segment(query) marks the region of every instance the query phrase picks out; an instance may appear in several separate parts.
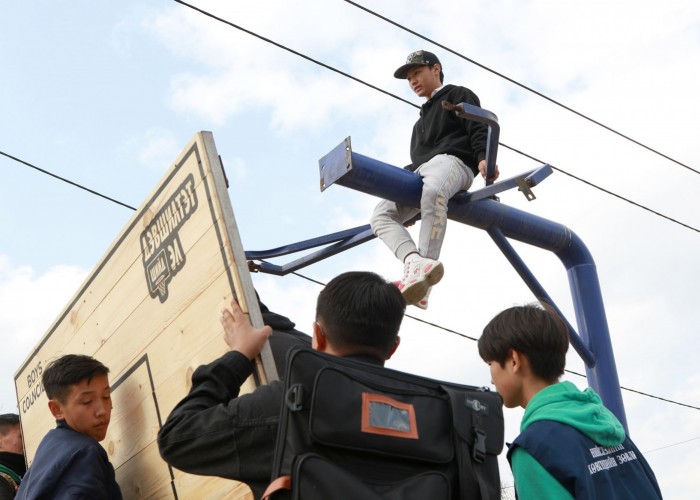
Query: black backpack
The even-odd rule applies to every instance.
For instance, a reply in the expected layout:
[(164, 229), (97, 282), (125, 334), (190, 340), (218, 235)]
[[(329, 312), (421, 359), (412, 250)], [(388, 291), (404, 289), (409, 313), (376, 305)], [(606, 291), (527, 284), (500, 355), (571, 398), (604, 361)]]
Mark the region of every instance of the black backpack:
[(288, 498), (304, 500), (352, 500), (501, 499), (501, 490), (497, 456), (503, 448), (504, 428), (501, 397), (487, 389), (442, 382), (404, 373), (355, 360), (333, 356), (306, 349), (293, 348), (288, 352), (285, 382), (285, 396), (280, 416), (272, 480), (263, 498)]

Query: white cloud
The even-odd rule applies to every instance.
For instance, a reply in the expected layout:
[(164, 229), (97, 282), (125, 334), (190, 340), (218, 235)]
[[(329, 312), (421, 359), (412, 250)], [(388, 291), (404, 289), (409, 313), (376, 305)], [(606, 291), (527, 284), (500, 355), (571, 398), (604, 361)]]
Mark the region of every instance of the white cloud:
[(0, 255), (0, 326), (3, 347), (0, 352), (0, 412), (16, 412), (16, 394), (14, 382), (15, 371), (29, 355), (31, 350), (55, 320), (86, 275), (86, 271), (74, 266), (58, 265), (39, 275), (29, 266), (15, 266), (6, 255)]
[(172, 163), (180, 151), (182, 147), (176, 140), (172, 131), (168, 130), (151, 128), (145, 132), (145, 137), (141, 138), (140, 150), (138, 154), (138, 159), (141, 164), (157, 170), (159, 172), (164, 172)]

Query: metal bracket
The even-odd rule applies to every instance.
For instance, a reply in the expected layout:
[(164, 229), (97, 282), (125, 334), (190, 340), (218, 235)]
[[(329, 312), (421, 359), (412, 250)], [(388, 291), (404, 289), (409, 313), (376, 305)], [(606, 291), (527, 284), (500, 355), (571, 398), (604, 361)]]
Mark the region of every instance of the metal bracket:
[(530, 188), (526, 180), (520, 177), (514, 179), (519, 189), (524, 195), (528, 201), (532, 201), (536, 199), (536, 197)]
[(320, 182), (320, 188), (322, 192), (333, 184), (348, 172), (352, 170), (352, 156), (351, 139), (348, 135), (344, 140), (323, 157), (319, 160)]

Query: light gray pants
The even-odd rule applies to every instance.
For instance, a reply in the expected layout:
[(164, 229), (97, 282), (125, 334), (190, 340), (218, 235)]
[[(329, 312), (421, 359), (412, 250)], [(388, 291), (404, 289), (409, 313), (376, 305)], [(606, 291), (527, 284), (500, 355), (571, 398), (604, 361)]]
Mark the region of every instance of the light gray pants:
[[(461, 190), (468, 190), (474, 179), (473, 171), (458, 158), (450, 155), (441, 154), (422, 164), (416, 171), (423, 179), (423, 185), (420, 210), (383, 199), (375, 209), (370, 222), (373, 233), (383, 241), (402, 262), (412, 251), (431, 259), (438, 259), (445, 234), (447, 218), (447, 206), (449, 199)], [(415, 244), (403, 223), (420, 212), (421, 216), (418, 247)]]

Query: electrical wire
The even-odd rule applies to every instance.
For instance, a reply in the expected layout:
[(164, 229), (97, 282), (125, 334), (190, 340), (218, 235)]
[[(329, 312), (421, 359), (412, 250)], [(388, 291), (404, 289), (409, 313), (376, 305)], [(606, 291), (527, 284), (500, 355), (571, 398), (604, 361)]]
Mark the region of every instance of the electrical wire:
[[(420, 109), (419, 106), (397, 95), (387, 91), (349, 74), (288, 47), (233, 23), (181, 0), (172, 0), (178, 3), (202, 14), (248, 34), (309, 61), (320, 66), (351, 79), (356, 82), (366, 86), (414, 107)], [(589, 181), (583, 179), (550, 164), (552, 168), (585, 184), (645, 210), (662, 218), (696, 232), (700, 233), (700, 229), (691, 226), (631, 200), (623, 196), (616, 194)], [(535, 158), (503, 143), (499, 142), (500, 145), (527, 158), (537, 161)], [(656, 151), (644, 145), (644, 147), (670, 160), (683, 166), (683, 164)], [(352, 2), (345, 0), (352, 4), (369, 12), (374, 15), (381, 16)], [(466, 58), (464, 58), (490, 71), (490, 69)], [(429, 41), (443, 48), (443, 46), (429, 39)], [(601, 124), (604, 127), (620, 135), (619, 133)], [(504, 76), (507, 79), (518, 85), (522, 85), (517, 82), (511, 80)], [(542, 95), (544, 97), (558, 105), (560, 104)], [(571, 109), (569, 110), (579, 115), (581, 114)], [(454, 53), (451, 49), (445, 48), (447, 50)], [(387, 21), (395, 24), (393, 21), (387, 20)]]
[(181, 0), (173, 0), (176, 2), (209, 17), (257, 38), (289, 52), (293, 54), (339, 74), (371, 88), (413, 106), (417, 106), (409, 101), (373, 85), (363, 81), (347, 73), (288, 47), (233, 23), (188, 3)]
[[(416, 107), (418, 106), (390, 93), (327, 65), (236, 25), (220, 18), (180, 0), (173, 0), (211, 17), (275, 45), (303, 58), (320, 65), (379, 91)], [(134, 211), (138, 209), (132, 206), (48, 171), (0, 150), (1, 155), (75, 187)], [(603, 189), (560, 169), (555, 169), (578, 180), (651, 212), (700, 233), (700, 230), (686, 225), (609, 191)], [(626, 387), (619, 387), (624, 390), (669, 403), (693, 409), (700, 411), (700, 407), (678, 402)], [(476, 342), (477, 338), (407, 314), (408, 318)], [(292, 274), (324, 287), (324, 283), (294, 271)], [(502, 144), (506, 148), (539, 162), (537, 159), (510, 147)], [(569, 370), (565, 370), (569, 373), (586, 378), (585, 375)], [(355, 5), (358, 5), (348, 0), (344, 0)], [(682, 444), (686, 441), (676, 444)], [(658, 448), (656, 451), (664, 448)]]
[[(700, 407), (695, 406), (664, 398), (623, 386), (620, 386), (620, 389), (642, 395), (650, 398), (696, 410), (700, 410)], [(425, 320), (416, 317), (406, 313), (405, 316), (411, 319), (428, 325), (433, 327), (477, 342), (478, 338), (473, 337)], [(696, 440), (700, 439), (700, 437), (696, 437), (643, 452), (645, 455), (665, 449), (677, 446)], [(321, 286), (326, 286), (323, 282), (297, 272), (292, 272), (291, 274)], [(586, 375), (566, 368), (565, 372), (587, 379)], [(502, 485), (502, 490), (514, 488), (514, 485)]]
[(670, 444), (665, 446), (650, 450), (644, 451), (645, 455), (665, 449), (672, 447), (678, 446), (693, 441), (700, 439), (700, 436), (692, 438), (686, 440)]
[[(664, 398), (640, 391), (623, 386), (620, 386), (620, 389), (639, 394), (651, 398), (696, 410), (700, 410), (700, 407), (687, 404)], [(409, 314), (405, 314), (406, 317), (444, 331), (450, 333), (455, 334), (473, 341), (478, 341), (478, 338), (444, 327), (435, 323), (429, 322), (416, 317)], [(291, 274), (321, 286), (325, 286), (325, 283), (309, 277), (297, 272), (294, 272), (289, 274)], [(587, 378), (586, 375), (567, 369), (566, 372), (580, 377)]]
[[(616, 193), (601, 187), (584, 179), (564, 170), (550, 164), (553, 169), (578, 181), (609, 195), (615, 197), (632, 205), (642, 209), (669, 221), (696, 232), (700, 232), (700, 229), (696, 228), (678, 220), (652, 209), (634, 201)], [(501, 143), (498, 144), (512, 151), (542, 164), (545, 163), (528, 154)]]
[(89, 188), (53, 173), (38, 167), (21, 159), (4, 152), (0, 150), (0, 154), (6, 157), (54, 178), (95, 195), (132, 210), (136, 210), (136, 208)]
[[(4, 152), (0, 150), (0, 155), (4, 156), (52, 177), (107, 200), (134, 211), (138, 209), (132, 206), (98, 192), (45, 170)], [(413, 320), (458, 336), (474, 341), (478, 341), (478, 338), (463, 333), (417, 317), (406, 313), (405, 316)], [(700, 407), (657, 396), (624, 386), (620, 386), (621, 389), (629, 392), (633, 392), (644, 396), (691, 409), (700, 410)], [(297, 272), (292, 272), (291, 274), (321, 286), (326, 285), (322, 282)], [(694, 439), (673, 444), (650, 451), (656, 451), (700, 438), (692, 438)], [(585, 378), (587, 377), (583, 374), (566, 369), (565, 372)]]
[(448, 52), (481, 68), (491, 73), (560, 107), (617, 135), (639, 146), (664, 158), (699, 175), (699, 171), (671, 157), (604, 124), (570, 107), (563, 104), (558, 101), (515, 80), (450, 48), (417, 32), (410, 29), (351, 0), (343, 0), (348, 3), (411, 34), (437, 46)]
[[(621, 389), (651, 398), (678, 405), (697, 410), (700, 410), (700, 407), (678, 402), (670, 399), (664, 398), (647, 393), (634, 389), (623, 386), (620, 386)], [(585, 374), (583, 374), (570, 370), (566, 369), (565, 372), (575, 375), (580, 377), (587, 378)]]

